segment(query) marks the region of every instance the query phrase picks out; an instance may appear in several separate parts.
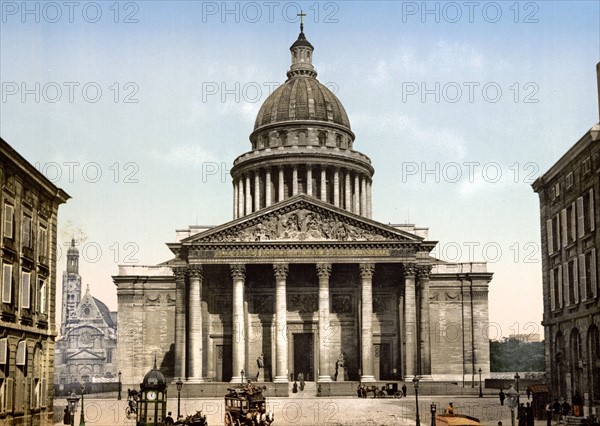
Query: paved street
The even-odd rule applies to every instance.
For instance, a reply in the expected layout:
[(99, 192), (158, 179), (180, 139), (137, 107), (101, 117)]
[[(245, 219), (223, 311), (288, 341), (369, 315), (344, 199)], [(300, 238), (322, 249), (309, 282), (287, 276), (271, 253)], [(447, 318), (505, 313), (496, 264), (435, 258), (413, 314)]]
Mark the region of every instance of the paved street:
[[(275, 425), (373, 425), (415, 425), (415, 397), (410, 395), (406, 398), (398, 399), (389, 398), (385, 399), (331, 398), (269, 398), (270, 409), (275, 413)], [(504, 426), (510, 425), (510, 411), (507, 406), (500, 407), (497, 397), (478, 398), (474, 397), (436, 396), (419, 398), (421, 425), (427, 426), (431, 424), (430, 409), (431, 402), (435, 402), (439, 409), (443, 409), (450, 401), (454, 403), (457, 414), (466, 414), (479, 418), (483, 425), (496, 426), (498, 421), (502, 421)], [(132, 425), (136, 422), (126, 419), (125, 414), (126, 400), (118, 401), (111, 399), (90, 399), (85, 401), (86, 411), (86, 425), (99, 426), (121, 424)], [(204, 410), (210, 426), (223, 425), (224, 409), (222, 399), (203, 398), (205, 399), (186, 399), (181, 401), (181, 410), (184, 415), (193, 413), (197, 410)], [(177, 399), (168, 398), (168, 411), (172, 411), (175, 418), (177, 407)], [(62, 413), (65, 401), (59, 398), (55, 404), (55, 413)], [(545, 421), (536, 421), (535, 425), (545, 425)], [(75, 418), (75, 423), (79, 424), (79, 412)]]

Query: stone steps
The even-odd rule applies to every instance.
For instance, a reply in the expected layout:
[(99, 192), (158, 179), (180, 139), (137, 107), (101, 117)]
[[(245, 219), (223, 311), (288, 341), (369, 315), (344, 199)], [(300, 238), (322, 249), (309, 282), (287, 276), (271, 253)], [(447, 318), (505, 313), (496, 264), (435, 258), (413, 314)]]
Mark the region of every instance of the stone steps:
[(305, 382), (304, 390), (300, 391), (300, 385), (297, 381), (298, 389), (297, 393), (293, 393), (293, 382), (289, 382), (289, 396), (296, 398), (312, 398), (317, 396), (317, 382)]

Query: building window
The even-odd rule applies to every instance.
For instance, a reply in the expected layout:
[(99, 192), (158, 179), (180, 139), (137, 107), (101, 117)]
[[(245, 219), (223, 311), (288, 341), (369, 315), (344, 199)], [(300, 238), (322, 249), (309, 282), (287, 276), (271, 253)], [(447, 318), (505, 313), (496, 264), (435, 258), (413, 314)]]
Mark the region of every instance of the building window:
[(569, 189), (573, 187), (573, 181), (574, 183), (573, 177), (573, 173), (571, 172), (567, 174), (566, 179), (566, 189)]
[(552, 187), (551, 192), (551, 197), (552, 201), (554, 201), (558, 198), (560, 197), (560, 183), (557, 183)]
[(552, 242), (553, 246), (557, 251), (559, 250), (561, 241), (560, 240), (560, 225), (559, 216), (557, 213), (552, 220)]
[(596, 255), (595, 249), (579, 256), (580, 264), (580, 271), (584, 296), (584, 300), (596, 299), (597, 293)]
[(576, 240), (576, 220), (575, 203), (573, 203), (561, 211), (562, 230), (562, 234), (563, 246), (573, 242)]
[(342, 144), (342, 136), (340, 135), (336, 135), (336, 146), (339, 148), (341, 148)]
[(37, 311), (42, 314), (46, 314), (47, 310), (46, 305), (47, 305), (46, 284), (45, 280), (40, 279), (39, 282), (37, 302), (38, 303), (37, 307)]
[(4, 237), (12, 239), (14, 235), (14, 210), (13, 206), (9, 204), (5, 204), (4, 209)]
[(319, 132), (319, 136), (318, 137), (319, 141), (319, 145), (322, 146), (326, 146), (327, 138), (326, 133), (324, 132)]
[(12, 264), (3, 264), (2, 283), (2, 303), (8, 303), (8, 304), (12, 303), (12, 288), (13, 284), (12, 275)]
[(564, 270), (565, 275), (564, 278), (568, 290), (567, 297), (567, 305), (570, 305), (578, 303), (579, 295), (579, 291), (577, 269), (577, 263), (575, 260), (568, 261)]
[(587, 157), (582, 163), (582, 169), (583, 175), (590, 173), (591, 169), (591, 157)]
[(562, 268), (559, 264), (559, 266), (551, 270), (550, 275), (550, 282), (551, 304), (551, 310), (562, 308), (563, 304), (562, 283)]
[(584, 193), (583, 196), (577, 199), (577, 224), (579, 232), (579, 237), (583, 237), (587, 233), (593, 231), (595, 227), (594, 199), (593, 188)]
[(45, 226), (41, 225), (38, 230), (38, 255), (42, 257), (43, 263), (47, 262), (47, 259), (46, 261), (48, 251), (47, 250), (47, 229)]
[(22, 246), (25, 248), (32, 248), (32, 218), (24, 214), (22, 222)]
[(30, 309), (31, 301), (31, 273), (23, 271), (21, 275), (21, 308)]

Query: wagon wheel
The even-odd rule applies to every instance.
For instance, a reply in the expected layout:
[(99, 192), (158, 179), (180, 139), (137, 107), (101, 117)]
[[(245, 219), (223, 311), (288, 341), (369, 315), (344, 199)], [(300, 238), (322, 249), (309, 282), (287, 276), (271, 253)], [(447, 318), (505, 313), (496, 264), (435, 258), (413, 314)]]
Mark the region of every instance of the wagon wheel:
[(231, 415), (228, 411), (225, 415), (225, 419), (224, 420), (225, 426), (235, 426), (235, 424)]
[(377, 398), (381, 398), (386, 396), (386, 395), (382, 390), (378, 390), (380, 391), (377, 391), (376, 396)]
[(401, 398), (403, 397), (403, 393), (400, 391), (394, 393), (394, 398)]

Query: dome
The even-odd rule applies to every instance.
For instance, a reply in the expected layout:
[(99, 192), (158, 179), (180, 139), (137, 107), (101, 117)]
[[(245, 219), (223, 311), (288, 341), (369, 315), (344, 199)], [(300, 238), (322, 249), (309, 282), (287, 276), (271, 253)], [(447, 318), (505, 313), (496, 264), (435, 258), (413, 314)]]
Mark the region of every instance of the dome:
[(309, 77), (293, 77), (278, 88), (269, 96), (259, 110), (256, 120), (254, 130), (261, 127), (277, 123), (298, 120), (314, 120), (337, 124), (350, 129), (350, 123), (346, 111), (337, 97), (324, 85), (315, 78)]
[(67, 252), (67, 255), (70, 256), (79, 256), (79, 252), (77, 248), (76, 247), (75, 239), (73, 237), (72, 239), (71, 245), (69, 248)]
[(167, 387), (167, 382), (164, 376), (161, 371), (157, 369), (156, 364), (156, 360), (154, 366), (146, 375), (145, 375), (141, 385), (141, 389), (157, 389), (161, 390)]

